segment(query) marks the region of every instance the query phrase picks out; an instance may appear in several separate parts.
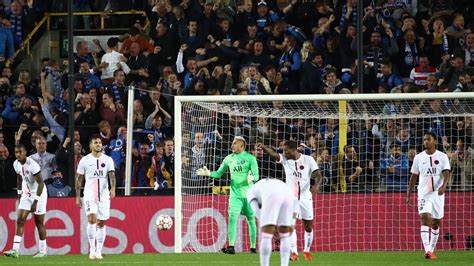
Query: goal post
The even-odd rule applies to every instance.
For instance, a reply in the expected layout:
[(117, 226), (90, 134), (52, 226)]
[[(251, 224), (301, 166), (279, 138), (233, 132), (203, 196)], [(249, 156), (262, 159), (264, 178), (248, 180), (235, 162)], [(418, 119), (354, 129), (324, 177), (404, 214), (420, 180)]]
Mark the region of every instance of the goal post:
[[(453, 235), (442, 240), (441, 249), (464, 249), (466, 238), (474, 235), (474, 229), (464, 221), (474, 219), (473, 169), (461, 164), (456, 158), (461, 152), (474, 154), (471, 147), (474, 124), (474, 93), (418, 93), (414, 94), (369, 94), (234, 96), (176, 96), (174, 108), (175, 164), (175, 227), (175, 252), (218, 252), (227, 242), (227, 208), (229, 177), (225, 175), (216, 180), (199, 178), (193, 173), (197, 167), (207, 166), (211, 171), (215, 171), (226, 155), (231, 153), (230, 143), (235, 135), (242, 135), (247, 139), (249, 152), (259, 154), (254, 148), (255, 142), (262, 142), (278, 150), (284, 141), (290, 139), (297, 141), (301, 152), (313, 156), (324, 173), (324, 186), (315, 197), (315, 241), (313, 249), (320, 251), (348, 251), (415, 250), (421, 248), (418, 234), (419, 220), (416, 208), (408, 208), (403, 204), (409, 177), (408, 159), (422, 150), (422, 137), (425, 131), (433, 131), (438, 137), (438, 149), (448, 153), (456, 165), (452, 172), (453, 180), (449, 185), (442, 232)], [(285, 179), (279, 165), (260, 154), (263, 158), (259, 161), (261, 177)], [(248, 230), (243, 217), (238, 222), (236, 251), (248, 250)]]

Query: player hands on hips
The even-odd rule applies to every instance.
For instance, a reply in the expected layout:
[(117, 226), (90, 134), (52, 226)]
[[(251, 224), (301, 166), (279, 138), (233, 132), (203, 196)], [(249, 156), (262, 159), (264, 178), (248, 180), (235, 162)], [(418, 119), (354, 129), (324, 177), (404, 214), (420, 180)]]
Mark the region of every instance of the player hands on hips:
[(231, 182), (230, 187), (231, 187), (229, 200), (228, 227), (228, 236), (229, 246), (221, 251), (228, 254), (235, 254), (235, 249), (236, 229), (238, 217), (242, 213), (246, 218), (249, 230), (250, 244), (250, 253), (256, 253), (256, 235), (257, 233), (255, 219), (255, 215), (247, 200), (247, 192), (251, 185), (259, 179), (259, 175), (258, 166), (256, 158), (245, 150), (247, 143), (243, 137), (237, 136), (232, 143), (232, 153), (226, 156), (222, 163), (217, 171), (209, 171), (205, 166), (196, 170), (196, 175), (203, 176), (209, 176), (213, 178), (220, 178), (229, 169)]
[[(257, 144), (257, 148), (261, 148), (279, 163), (281, 163), (285, 172), (287, 190), (293, 195), (295, 212), (295, 218), (293, 222), (294, 227), (296, 224), (296, 218), (302, 219), (305, 232), (304, 237), (304, 254), (305, 260), (313, 260), (310, 251), (313, 240), (313, 223), (314, 215), (312, 194), (317, 192), (322, 179), (322, 177), (317, 164), (313, 157), (302, 154), (298, 151), (298, 144), (294, 141), (286, 141), (283, 148), (283, 154), (279, 154), (272, 149), (260, 143)], [(299, 259), (297, 248), (297, 237), (296, 230), (293, 230), (291, 237), (291, 254), (290, 259), (294, 261)], [(311, 187), (311, 180), (315, 180), (315, 185)]]
[(425, 150), (415, 156), (411, 171), (411, 175), (406, 200), (407, 205), (411, 207), (411, 199), (410, 195), (415, 185), (417, 179), (419, 176), (419, 183), (417, 188), (418, 202), (418, 210), (421, 220), (420, 234), (425, 253), (424, 256), (427, 259), (436, 259), (434, 252), (439, 235), (441, 219), (443, 218), (444, 214), (445, 191), (450, 177), (450, 165), (448, 157), (446, 154), (436, 149), (436, 136), (431, 132), (426, 132), (423, 137), (423, 143)]
[[(87, 234), (90, 246), (89, 255), (89, 259), (102, 259), (102, 250), (106, 236), (106, 222), (109, 218), (110, 212), (110, 199), (115, 197), (115, 176), (114, 163), (112, 158), (102, 153), (102, 144), (101, 140), (97, 135), (90, 138), (90, 147), (91, 153), (81, 159), (78, 165), (75, 185), (76, 191), (76, 203), (81, 209), (83, 206), (88, 219), (87, 230)], [(82, 183), (85, 178), (83, 203), (80, 198)], [(111, 186), (109, 191), (108, 178)]]
[(24, 231), (24, 227), (27, 217), (30, 212), (34, 214), (35, 222), (39, 236), (39, 252), (32, 258), (39, 258), (46, 257), (47, 244), (46, 243), (46, 231), (44, 225), (44, 217), (46, 212), (47, 198), (47, 194), (45, 186), (41, 176), (41, 170), (39, 164), (32, 159), (26, 156), (26, 149), (24, 145), (20, 144), (15, 146), (15, 154), (16, 160), (13, 165), (17, 176), (18, 200), (18, 214), (16, 226), (16, 231), (13, 242), (13, 246), (11, 250), (4, 252), (4, 255), (8, 257), (19, 258), (19, 249)]
[(276, 179), (270, 179), (266, 178), (261, 180), (251, 187), (247, 194), (247, 199), (252, 209), (259, 220), (259, 224), (261, 228), (260, 249), (260, 266), (269, 266), (272, 249), (272, 238), (275, 231), (278, 230), (280, 239), (280, 257), (282, 266), (287, 266), (289, 262), (291, 251), (291, 241), (290, 237), (292, 230), (293, 221), (294, 201), (293, 196), (284, 182)]

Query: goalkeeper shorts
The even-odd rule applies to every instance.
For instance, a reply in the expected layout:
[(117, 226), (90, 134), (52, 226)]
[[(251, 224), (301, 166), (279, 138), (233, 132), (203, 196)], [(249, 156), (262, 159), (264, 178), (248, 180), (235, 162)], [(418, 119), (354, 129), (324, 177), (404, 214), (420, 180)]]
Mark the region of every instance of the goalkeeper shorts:
[(246, 198), (229, 197), (229, 206), (228, 210), (229, 214), (241, 214), (247, 217), (251, 216), (255, 216), (255, 214), (252, 209)]

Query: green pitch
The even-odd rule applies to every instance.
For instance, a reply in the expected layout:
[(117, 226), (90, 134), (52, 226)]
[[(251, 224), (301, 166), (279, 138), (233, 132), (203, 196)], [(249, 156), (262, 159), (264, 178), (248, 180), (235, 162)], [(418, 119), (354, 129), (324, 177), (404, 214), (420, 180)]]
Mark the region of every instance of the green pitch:
[[(222, 265), (228, 266), (233, 265), (243, 266), (250, 265), (259, 265), (259, 255), (245, 253), (234, 255), (203, 253), (187, 253), (185, 254), (154, 254), (132, 255), (128, 254), (124, 255), (104, 255), (104, 260), (89, 260), (86, 255), (74, 255), (52, 256), (42, 259), (34, 259), (30, 256), (21, 256), (16, 259), (4, 257), (0, 257), (0, 265), (92, 265), (97, 264), (120, 265)], [(305, 261), (301, 253), (299, 262), (290, 262), (290, 265), (382, 265), (454, 265), (458, 266), (463, 265), (474, 265), (474, 251), (456, 252), (436, 252), (438, 260), (427, 260), (423, 258), (423, 253), (421, 252), (333, 252), (313, 253), (313, 261), (309, 262)], [(275, 253), (271, 259), (271, 265), (279, 265), (279, 254)]]

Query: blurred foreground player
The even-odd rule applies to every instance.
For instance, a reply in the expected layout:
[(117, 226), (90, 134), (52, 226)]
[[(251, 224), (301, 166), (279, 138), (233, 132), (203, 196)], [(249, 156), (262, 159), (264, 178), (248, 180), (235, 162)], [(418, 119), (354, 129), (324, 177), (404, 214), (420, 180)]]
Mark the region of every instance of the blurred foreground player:
[(251, 187), (247, 194), (247, 199), (256, 216), (259, 220), (259, 224), (262, 232), (260, 244), (260, 265), (265, 266), (269, 266), (272, 247), (272, 238), (275, 231), (278, 230), (280, 239), (280, 251), (281, 265), (288, 265), (291, 251), (290, 244), (290, 235), (292, 231), (294, 204), (293, 196), (284, 182), (276, 179), (262, 179)]

